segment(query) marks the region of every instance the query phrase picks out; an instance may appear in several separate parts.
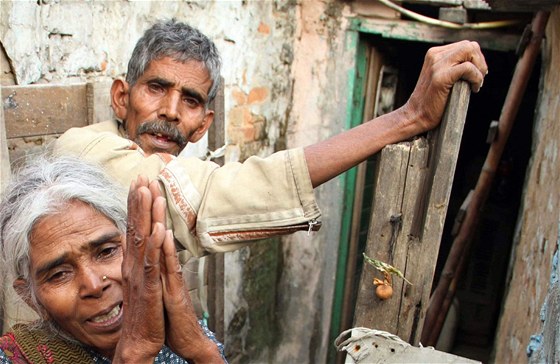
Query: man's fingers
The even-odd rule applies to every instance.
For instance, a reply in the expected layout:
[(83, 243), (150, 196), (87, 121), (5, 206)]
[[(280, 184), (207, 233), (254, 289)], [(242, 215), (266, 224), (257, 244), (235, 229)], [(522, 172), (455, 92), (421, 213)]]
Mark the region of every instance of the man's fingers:
[(483, 82), (484, 77), (488, 72), (488, 67), (479, 45), (477, 42), (465, 41), (459, 42), (432, 48), (427, 52), (425, 65), (430, 66), (437, 77), (438, 71), (440, 76), (444, 76), (438, 80), (444, 83), (448, 88), (460, 79), (470, 82), (473, 91), (477, 93)]
[(470, 62), (478, 69), (483, 76), (483, 77), (488, 74), (488, 66), (479, 44), (475, 42), (470, 42), (471, 47), (472, 49), (471, 58)]
[(449, 72), (453, 74), (450, 76), (454, 79), (461, 79), (466, 81), (470, 83), (472, 91), (476, 93), (479, 91), (483, 84), (484, 76), (478, 68), (474, 64), (470, 63), (461, 63), (449, 69)]
[(456, 53), (450, 56), (451, 61), (459, 64), (464, 63), (469, 63), (473, 65), (479, 70), (482, 75), (486, 75), (488, 72), (488, 67), (479, 45), (478, 42), (464, 41), (456, 44), (458, 46), (452, 51)]

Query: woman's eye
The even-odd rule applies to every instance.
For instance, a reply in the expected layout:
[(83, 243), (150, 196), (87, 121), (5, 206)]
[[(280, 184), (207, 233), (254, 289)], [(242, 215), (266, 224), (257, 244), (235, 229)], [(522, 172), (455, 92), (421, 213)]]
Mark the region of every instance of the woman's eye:
[(48, 281), (51, 282), (58, 282), (64, 280), (69, 274), (69, 272), (65, 271), (56, 271), (58, 272), (53, 272), (50, 276), (49, 274)]
[(99, 258), (106, 258), (114, 256), (117, 252), (118, 252), (119, 248), (118, 246), (113, 246), (109, 247), (106, 247), (100, 250), (99, 255), (98, 253)]

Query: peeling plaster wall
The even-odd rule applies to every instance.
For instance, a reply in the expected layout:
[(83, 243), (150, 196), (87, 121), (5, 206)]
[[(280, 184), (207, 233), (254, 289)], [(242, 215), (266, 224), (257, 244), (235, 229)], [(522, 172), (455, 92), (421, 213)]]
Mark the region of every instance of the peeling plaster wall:
[(526, 350), (531, 335), (540, 331), (541, 324), (539, 314), (549, 287), (553, 255), (557, 247), (556, 242), (558, 235), (558, 222), (560, 218), (560, 192), (558, 188), (560, 181), (559, 154), (560, 126), (558, 122), (560, 111), (560, 75), (557, 69), (560, 59), (560, 6), (552, 12), (547, 28), (546, 39), (543, 49), (543, 68), (541, 84), (541, 93), (535, 123), (533, 151), (528, 173), (514, 244), (513, 253), (510, 264), (509, 285), (496, 335), (495, 350), (495, 363), (526, 362)]
[[(345, 2), (336, 0), (228, 1), (74, 1), (57, 0), (14, 1), (0, 1), (0, 42), (5, 50), (17, 84), (70, 83), (88, 80), (109, 80), (123, 75), (133, 46), (144, 30), (156, 19), (176, 17), (197, 27), (215, 41), (224, 61), (226, 131), (228, 142), (226, 161), (241, 161), (254, 154), (265, 156), (277, 150), (309, 144), (339, 132), (345, 125), (348, 72), (354, 65), (353, 50), (345, 48), (346, 18), (350, 15)], [(331, 307), (336, 267), (342, 194), (341, 179), (336, 179), (315, 191), (323, 212), (323, 228), (316, 234), (297, 233), (284, 239), (282, 243), (267, 241), (226, 255), (226, 342), (231, 362), (291, 362), (304, 363), (324, 362), (327, 354)]]
[[(283, 245), (283, 255), (285, 263), (279, 287), (281, 316), (287, 318), (279, 322), (284, 337), (282, 351), (276, 356), (277, 362), (290, 363), (300, 362), (315, 363), (325, 362), (327, 346), (333, 344), (328, 341), (332, 299), (334, 288), (340, 225), (329, 222), (341, 220), (341, 181), (340, 177), (316, 189), (316, 194), (321, 203), (324, 225), (313, 240), (301, 233), (288, 237), (288, 243)], [(307, 145), (324, 139), (341, 131), (346, 117), (348, 72), (354, 67), (353, 54), (344, 53), (346, 20), (349, 15), (340, 1), (302, 1), (297, 11), (298, 23), (294, 51), (296, 56), (293, 67), (294, 91), (292, 116), (295, 122), (288, 125), (288, 145)], [(299, 295), (303, 298), (300, 302), (289, 299), (294, 295)], [(309, 88), (309, 84), (320, 87)]]

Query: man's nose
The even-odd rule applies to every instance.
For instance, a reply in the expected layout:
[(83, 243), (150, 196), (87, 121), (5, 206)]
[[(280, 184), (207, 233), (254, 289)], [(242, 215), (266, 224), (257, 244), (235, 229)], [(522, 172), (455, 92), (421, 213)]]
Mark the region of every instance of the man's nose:
[(179, 93), (171, 91), (162, 99), (159, 110), (158, 117), (164, 120), (174, 122), (179, 122), (179, 108), (181, 100), (181, 96)]
[(84, 269), (80, 275), (80, 294), (83, 298), (92, 297), (100, 297), (106, 287), (110, 284), (110, 280), (104, 275), (100, 273), (95, 269)]

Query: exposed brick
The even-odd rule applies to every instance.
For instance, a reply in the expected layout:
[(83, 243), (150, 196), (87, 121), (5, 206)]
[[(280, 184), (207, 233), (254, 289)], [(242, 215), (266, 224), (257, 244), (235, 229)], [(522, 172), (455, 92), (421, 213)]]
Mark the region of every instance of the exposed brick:
[(266, 123), (264, 117), (260, 116), (255, 117), (253, 114), (254, 119), (253, 124), (253, 125), (255, 132), (255, 140), (265, 140), (267, 136), (265, 130)]
[(236, 127), (232, 127), (228, 128), (228, 138), (231, 144), (239, 144), (243, 143), (244, 139), (243, 132), (242, 128)]
[(237, 105), (245, 105), (247, 101), (247, 96), (245, 92), (238, 88), (234, 88), (232, 91), (232, 97)]
[(257, 103), (261, 103), (265, 101), (267, 99), (269, 92), (268, 88), (264, 87), (256, 87), (252, 89), (251, 90), (248, 96), (248, 103), (250, 104)]
[(250, 123), (251, 117), (252, 119), (249, 109), (245, 106), (239, 106), (231, 109), (228, 114), (228, 120), (229, 124), (233, 127), (241, 127), (242, 125), (246, 125)]
[(255, 139), (256, 132), (254, 127), (242, 127), (243, 131), (244, 141), (254, 141)]
[(266, 24), (262, 22), (261, 22), (258, 27), (258, 32), (266, 35), (270, 34), (270, 27)]

